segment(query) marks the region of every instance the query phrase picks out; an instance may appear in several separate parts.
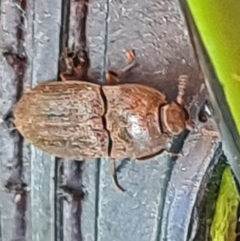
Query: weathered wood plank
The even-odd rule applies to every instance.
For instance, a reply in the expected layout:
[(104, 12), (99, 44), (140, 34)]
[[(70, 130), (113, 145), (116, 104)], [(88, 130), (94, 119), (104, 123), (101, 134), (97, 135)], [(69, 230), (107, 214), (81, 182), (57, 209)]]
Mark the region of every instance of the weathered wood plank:
[[(11, 123), (8, 117), (12, 106), (18, 99), (21, 94), (23, 86), (23, 82), (26, 68), (26, 62), (25, 53), (23, 45), (24, 37), (24, 20), (22, 16), (21, 8), (25, 8), (24, 2), (20, 4), (13, 1), (1, 1), (1, 30), (1, 47), (0, 60), (2, 68), (0, 74), (0, 89), (1, 94), (0, 99), (1, 118), (5, 117), (6, 122), (1, 125), (1, 152), (0, 156), (1, 180), (1, 240), (25, 240), (26, 230), (26, 204), (27, 200), (25, 186), (23, 179), (23, 171), (25, 162), (22, 151), (23, 141), (16, 131), (13, 131)], [(11, 191), (11, 195), (6, 195), (5, 190)]]
[[(13, 1), (3, 1), (1, 6), (2, 8), (1, 17), (3, 25), (3, 40), (7, 53), (9, 67), (4, 63), (4, 72), (2, 75), (1, 85), (9, 86), (2, 89), (8, 97), (3, 96), (4, 102), (10, 97), (12, 105), (19, 97), (22, 91), (23, 84), (26, 89), (39, 83), (46, 80), (56, 78), (58, 69), (58, 65), (57, 61), (58, 55), (58, 40), (60, 25), (60, 6), (59, 2), (52, 2), (36, 3), (24, 1), (17, 2)], [(13, 151), (13, 156), (8, 157), (1, 154), (1, 158), (8, 161), (8, 166), (11, 166), (12, 170), (8, 178), (4, 178), (4, 181), (10, 181), (10, 188), (14, 190), (17, 194), (15, 201), (16, 210), (14, 216), (7, 215), (14, 227), (6, 229), (7, 225), (3, 222), (4, 231), (3, 232), (3, 240), (42, 240), (45, 238), (52, 240), (54, 236), (55, 225), (54, 220), (54, 163), (52, 158), (34, 148), (30, 149), (28, 144), (24, 146), (23, 154), (21, 154), (21, 139), (18, 138), (18, 133), (13, 136), (14, 146), (8, 145), (9, 150)], [(30, 189), (29, 195), (27, 201), (24, 193), (22, 194), (14, 184), (19, 183), (23, 177)], [(15, 210), (7, 204), (3, 212), (6, 210)], [(23, 68), (24, 61), (28, 62), (27, 68)], [(51, 28), (48, 27), (51, 20)], [(26, 213), (26, 203), (28, 208)], [(11, 78), (7, 77), (10, 73)], [(49, 52), (52, 56), (49, 58)], [(11, 97), (11, 91), (14, 93)], [(2, 167), (1, 171), (5, 170)], [(7, 140), (9, 143), (9, 136)]]
[[(69, 236), (73, 240), (82, 240), (82, 238), (89, 240), (96, 240), (97, 235), (96, 224), (97, 220), (95, 218), (97, 210), (96, 202), (98, 198), (97, 178), (99, 174), (98, 167), (98, 160), (87, 160), (84, 162), (69, 160), (64, 163), (63, 172), (66, 179), (66, 187), (70, 192), (70, 202), (64, 202), (63, 208), (66, 212), (63, 218), (64, 226), (64, 240), (68, 240)], [(87, 11), (83, 9), (85, 1), (70, 1), (69, 14), (64, 22), (69, 24), (67, 32), (67, 26), (65, 26), (68, 37), (68, 41), (65, 45), (69, 50), (86, 49), (88, 50), (91, 63), (91, 68), (89, 71), (91, 79), (97, 77), (94, 82), (99, 82), (101, 78), (100, 76), (103, 68), (104, 50), (104, 26), (105, 12), (101, 10), (103, 3), (95, 2), (89, 3)], [(81, 190), (84, 189), (84, 197), (82, 197)], [(86, 21), (86, 30), (84, 26), (84, 21)]]
[[(89, 57), (91, 62), (90, 75), (92, 78), (96, 78), (98, 83), (104, 83), (105, 65), (106, 37), (106, 31), (107, 9), (106, 5), (108, 0), (102, 0), (100, 1), (95, 1), (89, 2), (88, 18), (87, 23), (87, 33), (89, 53)], [(99, 234), (99, 228), (98, 224), (99, 220), (99, 209), (100, 205), (99, 200), (99, 189), (100, 167), (102, 160), (90, 160), (85, 162), (85, 167), (83, 172), (83, 176), (82, 182), (86, 195), (83, 203), (82, 204), (82, 214), (81, 218), (82, 222), (82, 231), (84, 239), (91, 241), (95, 241), (98, 240)]]
[[(136, 2), (122, 1), (120, 2), (110, 1), (106, 3), (109, 13), (106, 24), (106, 37), (107, 49), (106, 54), (107, 66), (114, 70), (119, 70), (126, 63), (123, 52), (124, 49), (136, 49), (138, 66), (122, 81), (127, 82), (143, 83), (163, 91), (166, 93), (169, 99), (175, 99), (177, 92), (177, 80), (180, 74), (188, 74), (190, 80), (187, 86), (187, 92), (186, 101), (189, 106), (194, 95), (198, 96), (201, 84), (200, 73), (196, 62), (193, 57), (193, 54), (188, 37), (185, 31), (185, 26), (178, 11), (178, 6), (175, 1), (166, 2), (146, 1)], [(118, 174), (121, 185), (126, 189), (126, 193), (120, 193), (116, 192), (112, 184), (109, 172), (109, 162), (103, 161), (100, 167), (100, 175), (98, 225), (98, 240), (158, 240), (160, 235), (162, 212), (167, 183), (171, 172), (172, 164), (167, 155), (163, 154), (154, 158), (150, 161), (141, 162), (130, 161)]]
[[(31, 88), (39, 83), (53, 79), (57, 79), (58, 71), (59, 43), (59, 39), (61, 23), (61, 1), (53, 1), (29, 1), (29, 9), (28, 16), (30, 19), (30, 23), (32, 30), (28, 32), (28, 41), (25, 46), (31, 46), (29, 55), (30, 69), (29, 79)], [(55, 222), (55, 175), (55, 158), (48, 155), (32, 147), (30, 160), (31, 164), (31, 183), (28, 184), (31, 188), (31, 193), (29, 209), (31, 211), (29, 219), (31, 227), (30, 233), (28, 234), (29, 240), (55, 240), (55, 229), (59, 226)]]

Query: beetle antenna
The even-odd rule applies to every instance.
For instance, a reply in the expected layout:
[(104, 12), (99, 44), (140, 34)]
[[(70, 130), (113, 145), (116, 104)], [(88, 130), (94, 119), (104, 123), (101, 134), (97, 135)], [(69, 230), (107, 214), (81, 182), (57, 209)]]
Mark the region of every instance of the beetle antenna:
[(177, 103), (181, 105), (183, 105), (184, 101), (183, 102), (183, 97), (185, 94), (185, 90), (189, 77), (188, 79), (188, 75), (183, 74), (179, 76), (178, 81), (178, 95), (176, 99)]
[(120, 191), (124, 192), (125, 190), (118, 182), (117, 176), (116, 173), (116, 161), (117, 160), (113, 159), (111, 161), (111, 176), (113, 180), (115, 186), (118, 191)]

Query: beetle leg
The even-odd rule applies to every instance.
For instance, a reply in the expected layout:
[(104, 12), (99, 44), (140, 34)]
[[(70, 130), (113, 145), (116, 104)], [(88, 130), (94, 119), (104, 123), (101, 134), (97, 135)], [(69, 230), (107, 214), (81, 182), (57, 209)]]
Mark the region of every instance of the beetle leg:
[(146, 161), (155, 156), (163, 152), (165, 152), (172, 157), (178, 157), (185, 156), (181, 153), (177, 153), (171, 152), (167, 150), (163, 149), (165, 150), (161, 150), (160, 152), (154, 153), (150, 155), (142, 157), (139, 157), (135, 160), (140, 161)]
[(206, 136), (215, 137), (220, 137), (220, 133), (218, 131), (210, 130), (205, 129), (207, 128), (202, 128), (201, 131), (202, 135)]
[(170, 152), (172, 151), (165, 150), (165, 152), (169, 155), (171, 156), (169, 157), (184, 157), (184, 154), (180, 152), (181, 153)]
[(66, 49), (65, 48), (60, 58), (60, 67), (61, 65), (60, 69), (64, 69), (64, 71), (60, 72), (60, 77), (61, 81), (66, 81), (70, 78), (67, 78), (72, 75), (73, 67), (73, 53), (69, 51)]
[(90, 62), (87, 51), (85, 50), (81, 50), (77, 52), (76, 57), (73, 59), (74, 63), (74, 67), (73, 69), (74, 75), (78, 78), (76, 79), (85, 80), (88, 78), (88, 72), (90, 64)]
[(106, 84), (113, 85), (118, 84), (120, 81), (119, 76), (116, 72), (109, 70), (106, 72)]
[(61, 69), (65, 69), (60, 73), (60, 77), (62, 81), (73, 80), (84, 80), (88, 79), (88, 71), (90, 63), (90, 60), (89, 60), (87, 51), (83, 50), (79, 50), (75, 52), (67, 52), (66, 54), (66, 50), (62, 55), (60, 61), (61, 65)]
[(136, 66), (136, 54), (134, 50), (129, 50), (125, 52), (125, 55), (127, 59), (128, 64), (123, 68), (121, 69), (120, 74), (122, 74), (128, 71), (134, 67)]
[(125, 53), (125, 57), (126, 55), (127, 60), (129, 63), (133, 62), (136, 58), (136, 53), (134, 49), (130, 50), (127, 50)]
[(111, 167), (110, 172), (111, 170), (111, 176), (114, 183), (115, 188), (119, 191), (120, 191), (124, 192), (125, 190), (118, 182), (116, 171), (116, 163), (115, 159), (112, 159), (111, 162)]
[(126, 51), (125, 55), (127, 59), (127, 65), (120, 70), (119, 73), (113, 72), (115, 71), (108, 70), (106, 73), (106, 83), (111, 85), (118, 84), (120, 82), (121, 76), (127, 72), (131, 69), (136, 66), (136, 55), (134, 50), (129, 50), (127, 51)]
[(16, 130), (18, 129), (15, 126), (14, 120), (14, 116), (13, 116), (12, 112), (9, 112), (6, 116), (1, 119), (0, 120), (0, 124), (4, 124), (9, 131), (11, 133), (12, 133)]
[(187, 120), (185, 124), (186, 125), (186, 129), (191, 132), (194, 130), (195, 123), (191, 120)]
[(67, 73), (66, 72), (62, 72), (61, 74), (60, 72), (60, 78), (62, 82), (63, 80), (63, 82), (68, 80), (65, 75), (67, 75)]

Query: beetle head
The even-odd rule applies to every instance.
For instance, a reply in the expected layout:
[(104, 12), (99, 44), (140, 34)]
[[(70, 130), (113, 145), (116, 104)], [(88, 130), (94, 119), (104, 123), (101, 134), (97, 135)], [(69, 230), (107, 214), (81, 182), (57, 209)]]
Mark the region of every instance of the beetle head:
[(163, 132), (167, 132), (173, 135), (177, 135), (181, 133), (184, 129), (192, 130), (192, 124), (190, 120), (189, 119), (189, 115), (186, 109), (181, 105), (175, 102), (172, 102), (169, 104), (164, 105), (161, 109), (161, 122), (163, 130)]

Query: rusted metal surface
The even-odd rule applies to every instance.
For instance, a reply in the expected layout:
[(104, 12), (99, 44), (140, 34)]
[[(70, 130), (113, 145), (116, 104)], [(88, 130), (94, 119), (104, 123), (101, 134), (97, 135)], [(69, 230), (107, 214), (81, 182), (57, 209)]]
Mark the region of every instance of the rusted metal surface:
[[(205, 93), (202, 89), (201, 74), (195, 59), (184, 22), (180, 14), (178, 3), (174, 1), (143, 1), (139, 2), (102, 0), (98, 1), (90, 1), (87, 5), (83, 5), (83, 0), (59, 1), (21, 1), (1, 0), (1, 9), (0, 97), (0, 117), (5, 117), (22, 92), (23, 85), (24, 91), (41, 82), (57, 78), (59, 70), (59, 56), (66, 46), (71, 49), (82, 48), (88, 50), (91, 63), (91, 76), (97, 83), (104, 83), (106, 69), (120, 70), (125, 64), (123, 49), (135, 49), (139, 65), (123, 78), (123, 82), (142, 83), (163, 91), (170, 101), (177, 97), (177, 80), (180, 74), (187, 74), (189, 78), (186, 91), (186, 102), (192, 117), (195, 118), (200, 105), (205, 99)], [(10, 181), (12, 193), (8, 193), (2, 188), (0, 192), (1, 237), (2, 241), (15, 240), (86, 240), (90, 241), (111, 240), (160, 240), (164, 205), (168, 182), (173, 166), (173, 160), (166, 154), (162, 154), (147, 162), (137, 162), (133, 160), (119, 160), (118, 174), (119, 180), (126, 190), (125, 194), (114, 190), (109, 172), (110, 165), (109, 160), (87, 160), (80, 162), (72, 160), (57, 160), (22, 141), (17, 132), (10, 134), (10, 130), (5, 121), (0, 124), (0, 169), (2, 174), (0, 180), (2, 187)], [(86, 31), (87, 40), (84, 35), (86, 6), (88, 6), (88, 15)], [(186, 142), (185, 149), (199, 151), (195, 148), (191, 149)], [(206, 157), (197, 152), (199, 160)], [(214, 151), (210, 139), (208, 147)]]

